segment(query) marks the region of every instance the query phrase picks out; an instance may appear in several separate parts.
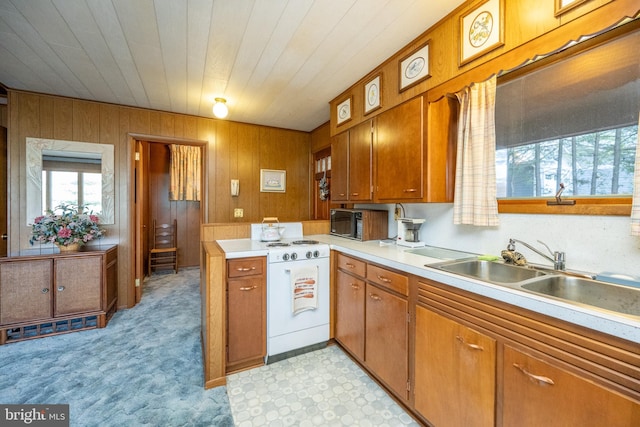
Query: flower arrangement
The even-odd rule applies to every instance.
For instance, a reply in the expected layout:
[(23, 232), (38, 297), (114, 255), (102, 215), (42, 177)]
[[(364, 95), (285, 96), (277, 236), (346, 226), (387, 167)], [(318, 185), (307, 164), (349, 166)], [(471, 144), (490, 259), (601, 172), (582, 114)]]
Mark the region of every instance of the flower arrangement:
[(100, 237), (104, 234), (104, 230), (99, 228), (99, 217), (91, 213), (85, 213), (83, 207), (63, 204), (55, 208), (55, 211), (47, 210), (45, 215), (36, 217), (32, 226), (32, 236), (29, 241), (32, 246), (35, 242), (46, 243), (53, 243), (59, 246), (68, 246), (76, 244), (83, 245), (90, 241)]

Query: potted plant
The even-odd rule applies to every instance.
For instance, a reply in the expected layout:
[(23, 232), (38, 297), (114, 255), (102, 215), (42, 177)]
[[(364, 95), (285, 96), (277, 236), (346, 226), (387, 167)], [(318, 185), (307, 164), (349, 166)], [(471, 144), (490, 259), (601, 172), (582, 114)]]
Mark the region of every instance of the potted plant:
[(64, 204), (55, 208), (55, 210), (47, 210), (45, 215), (36, 217), (32, 226), (32, 235), (29, 241), (32, 246), (35, 242), (46, 243), (52, 243), (59, 247), (60, 251), (69, 251), (78, 250), (79, 246), (84, 245), (91, 241), (104, 235), (104, 230), (99, 227), (99, 217), (91, 212), (85, 212), (84, 207)]

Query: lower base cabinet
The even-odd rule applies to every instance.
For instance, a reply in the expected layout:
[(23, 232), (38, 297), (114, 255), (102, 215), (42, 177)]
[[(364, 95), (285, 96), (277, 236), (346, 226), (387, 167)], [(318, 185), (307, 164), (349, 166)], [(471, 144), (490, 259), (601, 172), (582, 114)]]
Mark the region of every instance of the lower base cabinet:
[[(437, 427), (490, 427), (495, 425), (496, 367), (496, 340), (419, 305), (416, 310), (415, 355), (415, 410)], [(517, 423), (505, 425), (521, 425)]]
[(227, 260), (227, 330), (226, 337), (227, 345), (226, 368), (227, 372), (263, 364), (266, 353), (266, 257), (253, 257)]
[(551, 360), (544, 361), (505, 344), (502, 376), (504, 380), (502, 426), (536, 427), (541, 426), (612, 426), (640, 426), (640, 404), (630, 399), (553, 365)]

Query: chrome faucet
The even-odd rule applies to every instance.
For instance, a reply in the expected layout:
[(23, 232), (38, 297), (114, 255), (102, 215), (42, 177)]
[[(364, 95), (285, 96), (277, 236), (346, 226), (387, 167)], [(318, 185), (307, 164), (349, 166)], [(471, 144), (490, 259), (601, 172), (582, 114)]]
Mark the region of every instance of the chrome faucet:
[(565, 252), (553, 251), (542, 241), (538, 240), (538, 242), (544, 246), (551, 255), (551, 257), (523, 241), (511, 238), (507, 247), (507, 251), (515, 251), (515, 243), (517, 242), (523, 245), (533, 251), (539, 255), (552, 262), (554, 270), (565, 270)]

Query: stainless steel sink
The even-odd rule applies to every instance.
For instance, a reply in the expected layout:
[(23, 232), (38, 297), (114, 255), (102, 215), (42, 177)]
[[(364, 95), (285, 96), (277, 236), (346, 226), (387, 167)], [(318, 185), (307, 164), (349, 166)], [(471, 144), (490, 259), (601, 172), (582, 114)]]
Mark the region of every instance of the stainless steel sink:
[(634, 316), (640, 316), (640, 289), (575, 277), (558, 275), (552, 275), (534, 280), (521, 285), (522, 289), (576, 303), (583, 304)]
[(450, 272), (485, 281), (499, 284), (504, 283), (511, 284), (520, 282), (537, 277), (546, 276), (545, 272), (540, 271), (524, 267), (509, 265), (496, 262), (481, 260), (464, 260), (466, 261), (450, 262), (433, 266), (435, 267)]

